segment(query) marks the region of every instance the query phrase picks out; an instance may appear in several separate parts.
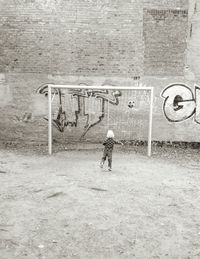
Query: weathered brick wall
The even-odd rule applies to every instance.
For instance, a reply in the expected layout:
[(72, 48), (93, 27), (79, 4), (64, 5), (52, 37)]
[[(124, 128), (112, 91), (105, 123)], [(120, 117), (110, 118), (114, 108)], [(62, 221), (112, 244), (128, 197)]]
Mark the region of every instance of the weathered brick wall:
[(166, 9), (188, 9), (189, 5), (189, 4), (188, 0), (161, 0), (163, 1), (157, 0), (143, 0), (144, 7), (146, 8)]
[[(61, 0), (57, 1), (49, 0), (0, 0), (0, 72), (3, 76), (0, 85), (7, 94), (7, 106), (1, 107), (0, 122), (1, 131), (0, 140), (14, 140), (30, 142), (47, 142), (47, 121), (43, 118), (44, 112), (37, 116), (46, 104), (42, 94), (36, 93), (39, 86), (46, 83), (53, 82), (59, 84), (91, 84), (136, 85), (136, 79), (140, 78), (140, 85), (153, 86), (155, 90), (154, 105), (154, 118), (153, 139), (158, 140), (170, 140), (199, 141), (199, 126), (191, 115), (186, 121), (184, 115), (181, 123), (170, 122), (165, 114), (164, 99), (160, 94), (168, 85), (178, 81), (183, 82), (194, 91), (194, 80), (190, 81), (186, 75), (184, 67), (188, 62), (186, 52), (188, 41), (189, 26), (191, 19), (191, 6), (194, 2), (183, 0), (124, 0), (118, 1), (80, 0), (75, 3), (71, 0)], [(119, 138), (133, 138), (146, 139), (147, 127), (147, 104), (149, 97), (135, 94), (121, 97), (118, 105), (111, 105), (110, 109), (112, 114), (109, 122), (116, 131)], [(101, 104), (91, 106), (89, 102), (80, 98), (82, 107), (77, 127), (66, 127), (64, 134), (54, 127), (54, 136), (58, 139), (65, 141), (72, 136), (79, 137), (83, 132), (88, 119), (84, 112), (90, 111), (91, 121), (97, 119), (98, 107), (102, 108)], [(106, 102), (104, 117), (100, 122), (90, 128), (85, 137), (92, 140), (103, 137), (108, 126), (108, 116)], [(198, 28), (195, 26), (192, 41), (197, 45), (199, 35)], [(190, 57), (195, 58), (195, 49), (190, 46)], [(135, 102), (138, 106), (134, 109), (129, 107), (129, 102)], [(177, 88), (173, 88), (172, 95), (177, 92)], [(195, 83), (199, 83), (197, 74)], [(55, 113), (59, 111), (57, 106)], [(126, 122), (130, 122), (128, 128)], [(94, 106), (97, 110), (93, 111)]]
[(171, 9), (165, 10), (149, 9), (145, 9), (144, 12), (144, 28), (143, 26), (144, 34), (145, 47), (144, 60), (144, 70), (145, 75), (151, 75), (170, 76), (183, 75), (184, 68), (185, 64), (184, 63), (186, 45), (187, 25), (188, 10), (177, 10)]
[[(17, 73), (15, 74), (6, 74), (4, 84), (10, 86), (12, 91), (12, 100), (8, 106), (1, 107), (0, 120), (0, 129), (1, 127), (0, 141), (16, 141), (29, 143), (34, 142), (43, 143), (47, 143), (47, 121), (43, 118), (47, 116), (44, 107), (47, 103), (47, 97), (41, 98), (45, 92), (39, 92), (41, 84), (49, 82), (65, 84), (100, 85), (108, 84), (110, 85), (137, 86), (138, 82), (131, 79), (122, 78), (88, 77), (81, 77), (55, 76), (43, 74), (21, 74)], [(118, 138), (123, 139), (147, 139), (149, 103), (149, 98), (147, 94), (143, 92), (139, 94), (132, 91), (127, 92), (121, 91), (122, 95), (118, 97), (119, 101), (117, 105), (110, 103), (108, 109), (108, 102), (105, 101), (104, 109), (102, 114), (102, 106), (100, 102), (94, 98), (86, 98), (81, 100), (81, 109), (78, 114), (76, 125), (66, 124), (62, 133), (57, 127), (53, 127), (53, 135), (56, 140), (65, 143), (70, 140), (78, 140), (85, 131), (89, 114), (89, 119), (94, 125), (86, 133), (85, 138), (91, 141), (98, 140), (102, 140), (105, 136), (106, 131), (109, 127), (113, 128)], [(139, 85), (144, 86), (154, 86), (153, 132), (153, 140), (178, 141), (199, 141), (200, 106), (199, 97), (199, 91), (197, 92), (197, 98), (195, 98), (195, 88), (193, 82), (185, 81), (183, 77), (168, 77), (164, 78), (144, 77), (140, 80)], [(65, 122), (75, 122), (75, 111), (78, 111), (78, 105), (76, 97), (72, 103), (69, 99), (62, 95), (62, 111), (66, 113)], [(54, 96), (53, 111), (53, 119), (58, 118), (60, 104), (58, 95)], [(160, 94), (175, 82), (182, 82), (186, 86), (181, 90), (176, 86), (172, 86), (170, 91), (165, 92), (164, 97)], [(181, 105), (174, 104), (175, 96), (180, 96), (191, 101)], [(39, 102), (40, 109), (35, 112), (33, 106)], [(130, 107), (132, 102), (135, 107)], [(178, 117), (180, 122), (175, 122)], [(174, 111), (169, 110), (174, 107)], [(98, 123), (98, 119), (103, 116)]]
[(189, 10), (188, 25), (188, 38), (187, 42), (186, 61), (187, 69), (185, 73), (186, 78), (190, 79), (197, 80), (200, 78), (200, 1), (198, 0), (190, 0)]
[[(155, 58), (161, 58), (164, 51), (168, 52), (172, 46), (173, 53), (177, 51), (182, 54), (177, 55), (178, 60), (177, 65), (183, 59), (184, 43), (185, 19), (183, 13), (175, 14), (171, 11), (171, 16), (167, 14), (165, 17), (167, 21), (159, 27), (155, 27), (159, 19), (160, 12), (155, 19), (155, 11), (148, 11), (148, 9), (178, 9), (176, 8), (187, 9), (187, 1), (155, 1), (145, 0), (144, 2), (139, 0), (111, 1), (107, 2), (95, 0), (93, 1), (87, 1), (79, 0), (75, 5), (73, 1), (20, 0), (22, 1), (1, 0), (0, 5), (0, 37), (1, 41), (0, 46), (0, 72), (7, 72), (51, 73), (57, 73), (74, 75), (109, 76), (122, 76), (131, 77), (143, 75), (144, 49), (146, 49), (145, 56), (149, 49), (156, 48), (161, 55)], [(160, 45), (146, 46), (143, 40), (143, 8), (147, 9), (144, 13), (145, 34), (146, 33), (151, 35), (144, 36), (148, 39), (160, 36), (159, 43), (164, 42)], [(170, 35), (178, 30), (177, 36), (172, 35), (170, 39), (171, 45), (166, 47), (163, 43), (167, 40), (166, 33), (166, 29)], [(153, 72), (147, 68), (147, 74), (156, 72), (154, 67)], [(176, 44), (178, 39), (181, 44)], [(154, 36), (155, 31), (158, 33)], [(156, 63), (153, 59), (152, 63)], [(151, 14), (150, 17), (146, 14)]]
[(120, 2), (112, 1), (104, 3), (103, 1), (78, 1), (75, 5), (73, 1), (19, 1), (7, 1), (2, 1), (1, 7), (0, 20), (1, 24), (0, 31), (0, 35), (2, 40), (1, 51), (1, 71), (8, 72), (61, 73), (74, 75), (98, 75), (109, 76), (113, 75), (124, 76), (136, 76), (142, 74), (143, 58), (142, 22), (143, 10), (142, 2), (138, 0), (132, 1), (122, 1)]

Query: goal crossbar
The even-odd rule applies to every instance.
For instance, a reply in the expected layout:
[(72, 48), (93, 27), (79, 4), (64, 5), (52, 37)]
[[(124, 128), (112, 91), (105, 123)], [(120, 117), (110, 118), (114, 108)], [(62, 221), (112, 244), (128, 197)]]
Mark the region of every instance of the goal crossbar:
[(153, 87), (146, 87), (126, 86), (111, 86), (107, 85), (101, 86), (93, 86), (73, 85), (62, 85), (48, 84), (48, 151), (50, 156), (52, 153), (52, 100), (53, 102), (52, 93), (52, 89), (92, 89), (97, 90), (95, 89), (102, 90), (136, 90), (149, 91), (150, 93), (149, 112), (148, 136), (148, 141), (147, 156), (151, 156), (152, 137), (152, 133), (153, 113)]

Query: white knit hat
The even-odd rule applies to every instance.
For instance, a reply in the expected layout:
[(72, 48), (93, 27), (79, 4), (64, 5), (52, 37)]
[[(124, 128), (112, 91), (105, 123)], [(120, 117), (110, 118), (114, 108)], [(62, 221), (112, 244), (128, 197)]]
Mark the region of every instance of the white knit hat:
[(112, 130), (108, 130), (107, 134), (107, 138), (114, 138), (114, 134)]

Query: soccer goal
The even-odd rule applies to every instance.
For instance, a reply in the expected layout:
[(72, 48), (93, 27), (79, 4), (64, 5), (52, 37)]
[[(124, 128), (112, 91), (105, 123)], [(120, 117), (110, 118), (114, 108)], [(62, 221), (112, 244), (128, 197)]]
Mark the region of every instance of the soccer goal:
[[(123, 122), (119, 129), (126, 134), (126, 130), (129, 126), (130, 132), (134, 130), (134, 126), (130, 122), (140, 120), (140, 127), (138, 131), (138, 135), (143, 129), (143, 118), (139, 115), (138, 120), (134, 115), (140, 107), (134, 107), (138, 99), (139, 106), (146, 106), (143, 112), (145, 117), (146, 129), (145, 134), (147, 142), (147, 155), (151, 157), (152, 129), (153, 103), (153, 87), (133, 86), (111, 86), (107, 85), (101, 86), (73, 85), (60, 85), (48, 84), (48, 151), (51, 156), (52, 152), (52, 125), (56, 126), (59, 131), (63, 132), (65, 127), (71, 128), (72, 127), (77, 128), (80, 124), (80, 119), (81, 115), (86, 117), (87, 121), (84, 127), (84, 131), (81, 136), (82, 137), (89, 135), (88, 132), (93, 132), (94, 136), (97, 135), (98, 130), (97, 126), (101, 125), (101, 131), (105, 122), (107, 129), (111, 126), (115, 133), (117, 130), (117, 124), (115, 120), (118, 115), (116, 114), (120, 113), (120, 117)], [(134, 92), (139, 92), (139, 98), (135, 94), (135, 99), (131, 97)], [(54, 100), (56, 95), (57, 102), (57, 108), (55, 109)], [(80, 108), (84, 103), (84, 109)], [(70, 98), (63, 98), (66, 96), (70, 96)], [(75, 134), (75, 130), (71, 132)], [(129, 134), (130, 138), (134, 138)], [(123, 136), (121, 134), (121, 141)]]

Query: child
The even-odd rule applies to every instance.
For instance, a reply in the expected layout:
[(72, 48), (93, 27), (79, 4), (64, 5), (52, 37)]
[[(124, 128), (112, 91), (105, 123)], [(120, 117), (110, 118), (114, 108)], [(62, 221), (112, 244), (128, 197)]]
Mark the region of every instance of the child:
[(112, 169), (112, 153), (114, 145), (115, 144), (122, 144), (123, 146), (123, 143), (118, 141), (114, 140), (114, 134), (112, 130), (108, 130), (107, 135), (107, 139), (103, 142), (104, 148), (103, 155), (100, 165), (101, 168), (103, 168), (103, 166), (107, 157), (108, 157), (108, 170), (111, 171)]

